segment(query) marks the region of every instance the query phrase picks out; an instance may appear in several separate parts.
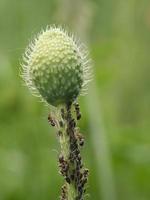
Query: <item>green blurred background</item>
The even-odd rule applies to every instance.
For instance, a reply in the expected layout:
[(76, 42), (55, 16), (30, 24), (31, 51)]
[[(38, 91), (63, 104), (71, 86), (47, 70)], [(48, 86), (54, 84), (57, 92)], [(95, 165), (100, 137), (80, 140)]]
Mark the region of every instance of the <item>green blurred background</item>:
[(55, 130), (49, 126), (47, 120), (48, 108), (36, 98), (31, 95), (27, 88), (23, 86), (23, 82), (19, 76), (20, 64), (25, 48), (29, 42), (41, 29), (51, 24), (60, 24), (65, 26), (89, 46), (91, 56), (93, 60), (93, 81), (90, 85), (88, 95), (79, 99), (83, 116), (80, 123), (81, 130), (86, 138), (85, 148), (82, 152), (86, 165), (90, 170), (90, 175), (86, 199), (93, 200), (150, 200), (150, 194), (150, 77), (150, 0), (144, 0), (63, 0), (0, 0), (0, 200), (54, 200), (59, 199), (60, 188), (63, 181), (59, 174), (56, 160), (59, 152), (59, 147), (56, 137)]

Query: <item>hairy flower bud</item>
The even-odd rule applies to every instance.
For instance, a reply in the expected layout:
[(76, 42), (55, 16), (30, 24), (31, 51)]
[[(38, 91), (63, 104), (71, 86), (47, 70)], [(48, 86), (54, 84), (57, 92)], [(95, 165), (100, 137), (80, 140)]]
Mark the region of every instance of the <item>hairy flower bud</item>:
[(74, 41), (73, 37), (68, 35), (62, 28), (52, 27), (47, 27), (46, 31), (42, 31), (34, 41), (35, 42), (31, 43), (26, 51), (24, 58), (23, 71), (23, 77), (26, 83), (33, 92), (37, 94), (48, 103), (55, 106), (66, 103), (74, 101), (78, 96), (84, 88), (87, 83), (89, 79), (89, 65), (85, 51), (81, 50), (81, 45), (78, 45), (76, 41)]

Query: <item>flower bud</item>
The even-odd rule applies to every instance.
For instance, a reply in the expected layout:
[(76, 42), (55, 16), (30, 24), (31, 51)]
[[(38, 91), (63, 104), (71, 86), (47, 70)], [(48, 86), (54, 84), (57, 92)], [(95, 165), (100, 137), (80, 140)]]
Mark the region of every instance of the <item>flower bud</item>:
[(88, 78), (89, 67), (87, 59), (86, 54), (72, 37), (67, 34), (62, 28), (50, 27), (38, 35), (38, 37), (31, 43), (26, 51), (24, 58), (23, 71), (23, 77), (26, 83), (33, 92), (37, 94), (49, 104), (56, 106), (70, 102), (73, 102), (78, 96), (86, 85)]

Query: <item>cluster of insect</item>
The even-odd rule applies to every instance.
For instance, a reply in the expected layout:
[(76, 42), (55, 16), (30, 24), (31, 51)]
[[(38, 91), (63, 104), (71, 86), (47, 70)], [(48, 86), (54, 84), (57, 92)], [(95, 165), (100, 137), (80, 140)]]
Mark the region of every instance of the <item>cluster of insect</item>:
[[(75, 199), (76, 200), (82, 200), (83, 198), (83, 193), (84, 195), (86, 191), (85, 184), (87, 183), (89, 171), (88, 169), (84, 168), (80, 152), (80, 148), (83, 147), (84, 143), (84, 138), (77, 126), (76, 128), (77, 121), (81, 119), (81, 115), (80, 108), (78, 103), (74, 103), (73, 105), (74, 109), (74, 115), (73, 116), (72, 111), (71, 109), (72, 105), (70, 104), (67, 105), (66, 108), (62, 108), (60, 112), (61, 114), (61, 119), (63, 120), (58, 120), (53, 116), (49, 114), (48, 117), (48, 122), (49, 122), (51, 126), (59, 128), (58, 129), (58, 137), (62, 138), (64, 133), (65, 134), (69, 141), (69, 149), (68, 151), (69, 153), (67, 157), (61, 152), (58, 159), (59, 165), (60, 173), (64, 178), (67, 184), (73, 184), (77, 192)], [(68, 200), (68, 189), (65, 183), (62, 187), (61, 192), (61, 200)], [(64, 128), (65, 125), (65, 132), (63, 132)], [(75, 120), (74, 117), (72, 117), (75, 116)]]

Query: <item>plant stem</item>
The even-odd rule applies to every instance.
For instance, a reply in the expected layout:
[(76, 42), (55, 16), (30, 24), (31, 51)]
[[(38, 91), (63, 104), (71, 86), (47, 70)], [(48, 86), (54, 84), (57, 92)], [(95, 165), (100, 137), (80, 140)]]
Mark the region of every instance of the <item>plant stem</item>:
[[(61, 200), (83, 200), (84, 198), (85, 190), (85, 184), (87, 183), (88, 173), (88, 169), (83, 168), (83, 164), (80, 152), (80, 148), (83, 146), (84, 142), (83, 136), (80, 134), (78, 129), (76, 125), (77, 120), (79, 120), (81, 116), (79, 108), (79, 104), (75, 104), (69, 103), (64, 106), (58, 109), (58, 113), (55, 117), (54, 123), (57, 127), (58, 131), (58, 135), (61, 149), (61, 152), (59, 156), (59, 166), (61, 175), (64, 177), (65, 182), (63, 186), (62, 187)], [(73, 107), (76, 114), (76, 120), (74, 119), (73, 110), (72, 112)]]

